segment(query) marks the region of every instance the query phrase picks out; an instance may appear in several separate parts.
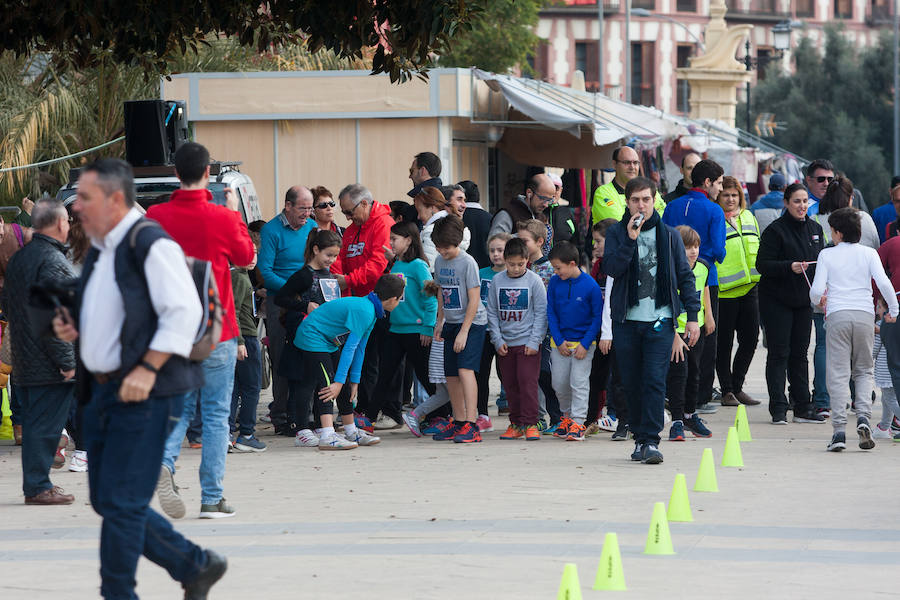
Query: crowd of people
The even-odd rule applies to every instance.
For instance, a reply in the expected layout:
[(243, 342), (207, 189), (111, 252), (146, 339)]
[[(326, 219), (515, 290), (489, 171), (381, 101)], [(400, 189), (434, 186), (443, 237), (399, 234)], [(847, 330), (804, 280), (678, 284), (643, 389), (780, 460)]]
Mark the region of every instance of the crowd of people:
[[(188, 142), (174, 156), (181, 188), (143, 213), (136, 203), (132, 169), (121, 160), (103, 159), (83, 169), (71, 216), (60, 202), (46, 197), (29, 206), (29, 237), (7, 264), (0, 308), (9, 323), (0, 359), (12, 365), (13, 424), (21, 444), (25, 504), (70, 505), (75, 499), (50, 481), (50, 469), (63, 467), (70, 434), (76, 447), (68, 468), (89, 473), (92, 506), (104, 519), (101, 541), (102, 593), (107, 598), (132, 597), (137, 559), (143, 554), (184, 584), (186, 597), (202, 598), (228, 566), (224, 558), (189, 541), (149, 506), (154, 491), (168, 517), (179, 519), (188, 512), (175, 480), (175, 464), (186, 442), (200, 449), (201, 518), (230, 518), (237, 511), (224, 497), (223, 483), (228, 452), (264, 452), (268, 446), (257, 434), (258, 418), (300, 447), (342, 451), (380, 443), (378, 432), (406, 427), (413, 436), (458, 443), (480, 443), (499, 414), (509, 418), (499, 440), (532, 442), (548, 437), (577, 443), (606, 430), (613, 441), (634, 440), (630, 460), (651, 465), (664, 461), (659, 442), (714, 435), (701, 416), (727, 406), (761, 404), (744, 390), (762, 324), (767, 351), (765, 371), (771, 422), (820, 424), (831, 418), (830, 452), (846, 449), (847, 408), (855, 412), (860, 449), (899, 435), (900, 335), (896, 290), (900, 289), (900, 240), (896, 218), (861, 212), (859, 191), (825, 159), (808, 165), (805, 181), (788, 183), (779, 173), (769, 178), (770, 193), (748, 206), (742, 184), (713, 161), (690, 152), (682, 158), (682, 180), (665, 198), (642, 172), (639, 155), (627, 145), (613, 151), (614, 178), (596, 188), (588, 215), (567, 205), (559, 176), (540, 172), (527, 179), (524, 192), (493, 216), (483, 208), (476, 183), (442, 184), (440, 159), (430, 151), (416, 154), (409, 169), (411, 202), (379, 203), (361, 183), (348, 184), (335, 195), (323, 186), (289, 188), (280, 213), (269, 222), (244, 223), (230, 192), (224, 207), (210, 202), (208, 151)], [(501, 386), (496, 415), (490, 416), (490, 373), (494, 363)], [(270, 368), (273, 398), (266, 412), (257, 407)], [(882, 417), (876, 425), (870, 422), (876, 382), (881, 389)], [(812, 328), (816, 331), (813, 390), (807, 360)], [(900, 207), (900, 181), (893, 182), (892, 208)], [(350, 224), (335, 224), (336, 207)]]

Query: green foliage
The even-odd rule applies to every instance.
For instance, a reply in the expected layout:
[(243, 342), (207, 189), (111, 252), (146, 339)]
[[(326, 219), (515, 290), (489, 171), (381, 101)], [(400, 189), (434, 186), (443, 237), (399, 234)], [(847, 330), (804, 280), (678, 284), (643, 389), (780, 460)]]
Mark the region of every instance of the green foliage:
[(443, 67), (460, 67), (465, 68), (473, 66), (492, 72), (503, 73), (514, 67), (519, 66), (526, 70), (530, 69), (527, 63), (528, 56), (533, 56), (539, 40), (533, 31), (538, 21), (538, 13), (542, 4), (541, 0), (486, 0), (484, 14), (475, 22), (470, 30), (459, 33), (451, 41), (449, 50), (440, 56), (437, 63)]
[(285, 47), (305, 41), (310, 51), (330, 50), (341, 58), (360, 59), (373, 47), (372, 71), (389, 73), (392, 81), (406, 81), (412, 74), (423, 72), (429, 64), (432, 52), (441, 52), (457, 32), (468, 28), (487, 0), (395, 0), (374, 2), (370, 0), (282, 1), (274, 0), (264, 3), (236, 0), (150, 1), (146, 0), (116, 1), (60, 0), (49, 5), (44, 0), (20, 0), (6, 5), (0, 13), (0, 51), (10, 50), (23, 57), (37, 52), (52, 53), (59, 69), (64, 64), (83, 69), (96, 66), (108, 56), (115, 64), (139, 66), (153, 79), (156, 74), (169, 72), (170, 63), (190, 50), (197, 51), (210, 34), (237, 38), (242, 46), (253, 48), (261, 55), (274, 47)]
[(887, 200), (892, 150), (893, 61), (892, 40), (889, 34), (883, 36), (876, 46), (859, 51), (842, 34), (839, 28), (827, 28), (824, 56), (807, 37), (802, 39), (793, 54), (796, 66), (795, 73), (787, 75), (771, 70), (752, 92), (751, 107), (755, 113), (774, 113), (776, 121), (785, 123), (785, 128), (776, 128), (774, 142), (807, 158), (828, 158), (851, 179), (864, 196), (870, 208), (883, 203)]

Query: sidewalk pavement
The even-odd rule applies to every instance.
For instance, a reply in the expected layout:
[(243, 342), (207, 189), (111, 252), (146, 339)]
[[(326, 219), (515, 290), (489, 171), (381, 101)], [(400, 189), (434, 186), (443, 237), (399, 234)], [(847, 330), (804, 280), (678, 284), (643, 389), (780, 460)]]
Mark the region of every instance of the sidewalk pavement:
[[(200, 490), (197, 475), (200, 451), (184, 449), (175, 476), (189, 507), (188, 515), (175, 526), (195, 541), (228, 555), (229, 570), (210, 598), (457, 599), (554, 599), (565, 562), (577, 563), (584, 599), (604, 595), (591, 590), (605, 533), (617, 532), (630, 598), (776, 598), (811, 599), (892, 597), (896, 592), (893, 575), (900, 558), (900, 528), (893, 510), (900, 492), (896, 468), (900, 445), (880, 440), (872, 452), (859, 451), (851, 425), (847, 452), (825, 453), (831, 424), (772, 426), (765, 404), (748, 409), (753, 441), (742, 445), (744, 469), (718, 467), (735, 409), (723, 407), (705, 418), (715, 437), (660, 445), (666, 461), (655, 467), (629, 461), (633, 443), (614, 443), (605, 432), (579, 444), (546, 437), (539, 442), (500, 442), (507, 420), (498, 417), (482, 444), (461, 445), (414, 438), (404, 429), (384, 434), (380, 445), (342, 453), (294, 447), (291, 439), (271, 437), (271, 429), (258, 432), (270, 449), (263, 454), (229, 454), (225, 490), (238, 515), (226, 520), (198, 520)], [(86, 474), (54, 470), (52, 480), (76, 496), (76, 504), (66, 507), (32, 507), (22, 505), (19, 448), (2, 446), (0, 454), (0, 598), (97, 598), (99, 588), (98, 519), (89, 506)], [(720, 493), (690, 493), (694, 523), (671, 523), (675, 556), (642, 555), (654, 502), (667, 502), (676, 473), (685, 473), (692, 488), (704, 447), (714, 449)], [(138, 570), (138, 595), (147, 600), (181, 597), (181, 589), (159, 568), (143, 559)], [(747, 393), (765, 399), (764, 350), (760, 345), (748, 380)], [(880, 414), (880, 403), (875, 403), (874, 423)]]

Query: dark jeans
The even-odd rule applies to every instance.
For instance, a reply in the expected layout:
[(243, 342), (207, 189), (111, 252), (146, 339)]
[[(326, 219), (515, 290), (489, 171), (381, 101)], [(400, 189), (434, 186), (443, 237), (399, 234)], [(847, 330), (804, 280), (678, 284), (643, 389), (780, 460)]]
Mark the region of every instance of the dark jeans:
[(88, 472), (92, 507), (103, 519), (100, 544), (101, 576), (101, 595), (107, 599), (135, 599), (135, 576), (138, 560), (142, 555), (167, 570), (172, 578), (179, 582), (190, 581), (206, 563), (205, 552), (173, 529), (171, 523), (149, 506), (159, 477), (164, 445), (171, 428), (178, 420), (187, 395), (165, 396), (152, 396), (144, 402), (126, 403), (118, 401), (119, 380), (114, 380), (104, 385), (93, 384), (92, 399), (85, 411), (85, 432), (90, 463)]
[(388, 333), (383, 353), (380, 359), (381, 367), (379, 371), (376, 392), (372, 397), (366, 409), (366, 417), (375, 422), (380, 412), (402, 424), (402, 401), (404, 392), (405, 376), (404, 360), (407, 365), (412, 365), (416, 376), (425, 388), (429, 396), (435, 393), (435, 386), (428, 380), (428, 363), (430, 346), (422, 346), (420, 335), (416, 333)]
[(700, 364), (705, 344), (705, 336), (701, 327), (701, 335), (693, 348), (685, 351), (685, 360), (678, 362), (670, 362), (667, 378), (666, 389), (666, 395), (669, 401), (669, 407), (673, 421), (684, 419), (685, 414), (693, 414), (696, 409), (698, 397)]
[(374, 398), (377, 392), (379, 374), (380, 358), (386, 353), (389, 342), (389, 317), (377, 319), (367, 343), (357, 397), (357, 412), (368, 414), (368, 408), (370, 403), (374, 404), (379, 401)]
[(14, 379), (11, 378), (9, 388), (9, 401), (11, 413), (11, 425), (22, 425), (21, 393), (18, 386), (13, 383)]
[(269, 357), (273, 366), (272, 385), (273, 400), (268, 406), (273, 425), (283, 424), (287, 419), (288, 390), (289, 386), (287, 378), (278, 374), (282, 353), (286, 342), (285, 338), (286, 334), (285, 329), (280, 320), (281, 309), (274, 302), (277, 291), (269, 290), (265, 301), (266, 315), (266, 329), (268, 340)]
[(895, 392), (900, 391), (900, 324), (894, 323), (882, 322), (880, 329), (880, 334), (882, 342), (887, 353), (887, 361), (888, 367), (894, 387)]
[[(484, 340), (480, 368), (476, 374), (477, 386), (478, 391), (477, 395), (478, 415), (488, 415), (489, 384), (491, 364), (497, 354), (488, 334)], [(498, 377), (502, 380), (500, 372), (499, 362), (495, 362), (495, 366)]]
[[(831, 403), (826, 381), (827, 361), (825, 323), (825, 315), (814, 311), (813, 314), (813, 322), (815, 329), (814, 367), (813, 386), (813, 400), (816, 408), (821, 408), (830, 409)], [(851, 379), (851, 388), (853, 387), (853, 383)]]
[(236, 362), (229, 423), (231, 432), (239, 431), (240, 435), (244, 437), (254, 435), (260, 391), (261, 379), (261, 364), (260, 345), (257, 336), (244, 336), (245, 346), (247, 350), (247, 358)]
[(538, 382), (545, 399), (545, 408), (550, 420), (550, 425), (561, 422), (562, 414), (559, 406), (559, 402), (552, 384), (552, 375), (550, 369), (550, 364), (552, 353), (549, 335), (544, 338), (541, 348), (540, 355), (540, 372)]
[(594, 352), (589, 382), (590, 383), (589, 402), (586, 423), (595, 422), (599, 420), (605, 402), (610, 396), (608, 389), (608, 385), (610, 377), (610, 370), (612, 359), (611, 353), (603, 354), (598, 348)]
[(73, 404), (75, 385), (71, 383), (37, 386), (16, 386), (16, 396), (20, 399), (23, 433), (21, 457), (23, 474), (23, 492), (26, 497), (31, 497), (53, 487), (49, 474), (62, 432)]
[[(701, 404), (709, 402), (712, 396), (712, 389), (716, 374), (717, 341), (718, 333), (718, 326), (706, 339), (701, 357), (699, 381), (698, 393), (698, 397)], [(720, 317), (718, 286), (709, 286), (710, 294), (710, 304), (714, 319), (717, 323)]]
[[(719, 315), (717, 319), (717, 341), (716, 370), (722, 394), (729, 393), (737, 393), (742, 391), (745, 378), (755, 353), (759, 332), (759, 308), (757, 287), (740, 298), (719, 298)], [(738, 347), (732, 362), (732, 349), (735, 332), (737, 335)]]
[(86, 446), (83, 434), (83, 415), (85, 404), (78, 402), (76, 396), (73, 400), (66, 423), (66, 429), (73, 442), (76, 450), (82, 451), (86, 450)]
[(190, 443), (197, 443), (202, 441), (202, 413), (199, 404), (193, 418), (186, 432), (186, 437)]
[(784, 417), (789, 407), (785, 391), (785, 380), (788, 379), (789, 393), (795, 415), (804, 414), (812, 408), (809, 386), (808, 361), (807, 355), (809, 346), (812, 315), (812, 308), (808, 305), (801, 307), (788, 307), (772, 297), (764, 296), (760, 298), (761, 320), (766, 331), (768, 348), (766, 363), (766, 376), (769, 399), (769, 412), (774, 417)]
[(664, 319), (656, 325), (652, 322), (626, 321), (613, 323), (613, 335), (616, 347), (616, 357), (628, 403), (630, 428), (637, 442), (658, 444), (660, 440), (659, 434), (664, 426), (666, 379), (674, 333), (672, 319)]

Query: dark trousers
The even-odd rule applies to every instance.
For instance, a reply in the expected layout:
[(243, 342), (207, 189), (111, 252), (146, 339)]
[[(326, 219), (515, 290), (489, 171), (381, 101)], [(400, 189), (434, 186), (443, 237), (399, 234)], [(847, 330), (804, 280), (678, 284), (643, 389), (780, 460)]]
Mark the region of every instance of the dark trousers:
[(287, 420), (287, 410), (289, 387), (288, 379), (277, 373), (286, 340), (285, 328), (280, 321), (281, 308), (274, 303), (276, 292), (269, 290), (266, 300), (266, 329), (268, 340), (268, 349), (271, 363), (275, 368), (273, 369), (272, 384), (273, 401), (269, 405), (269, 411), (274, 425), (284, 424)]
[(559, 402), (552, 384), (552, 376), (550, 368), (552, 353), (549, 334), (543, 340), (540, 352), (540, 372), (538, 382), (545, 399), (545, 408), (550, 420), (550, 425), (561, 422), (562, 414), (559, 406)]
[(244, 336), (244, 340), (247, 351), (247, 357), (243, 360), (237, 360), (235, 368), (235, 374), (229, 422), (231, 432), (239, 431), (240, 435), (244, 437), (254, 435), (260, 391), (261, 379), (261, 364), (260, 345), (257, 336)]
[(621, 373), (616, 358), (616, 349), (614, 343), (609, 353), (610, 361), (610, 372), (609, 385), (607, 389), (607, 393), (608, 405), (612, 407), (616, 420), (625, 423), (629, 423), (629, 405), (627, 397), (622, 381)]
[(159, 477), (164, 445), (171, 425), (178, 421), (187, 395), (153, 396), (144, 402), (124, 403), (117, 400), (120, 381), (115, 380), (103, 385), (94, 384), (91, 401), (85, 411), (85, 432), (90, 463), (88, 472), (92, 507), (103, 519), (100, 544), (101, 576), (101, 595), (107, 599), (135, 599), (135, 576), (138, 560), (142, 555), (167, 570), (172, 578), (179, 582), (190, 581), (206, 563), (205, 551), (175, 531), (169, 521), (151, 508), (150, 503)]
[(610, 377), (610, 369), (612, 360), (611, 353), (604, 354), (597, 348), (593, 354), (592, 365), (589, 382), (590, 386), (588, 412), (587, 411), (586, 423), (590, 423), (598, 421), (600, 417), (604, 403), (603, 400), (609, 399), (610, 395), (608, 389), (608, 385)]
[(808, 359), (807, 355), (809, 346), (812, 315), (812, 308), (808, 305), (801, 307), (788, 307), (772, 297), (762, 297), (760, 301), (761, 317), (767, 336), (768, 349), (766, 363), (766, 378), (769, 397), (769, 412), (774, 417), (784, 417), (788, 409), (788, 400), (785, 394), (785, 380), (787, 379), (790, 399), (795, 414), (807, 413), (812, 407), (809, 388)]
[(9, 402), (11, 413), (10, 419), (12, 425), (22, 425), (21, 393), (18, 386), (14, 383), (14, 378), (11, 378), (9, 388)]
[(705, 335), (701, 329), (701, 334), (696, 344), (689, 350), (685, 350), (685, 360), (677, 362), (670, 362), (666, 385), (666, 395), (668, 399), (672, 420), (683, 420), (686, 414), (693, 414), (696, 410), (698, 395), (700, 364), (705, 344)]
[(190, 443), (196, 443), (201, 442), (202, 436), (202, 412), (198, 403), (196, 411), (186, 432), (186, 437)]
[[(701, 404), (706, 403), (712, 398), (712, 389), (716, 374), (716, 363), (717, 349), (718, 327), (709, 335), (707, 335), (701, 358), (698, 393), (698, 397)], [(710, 294), (710, 305), (715, 321), (718, 322), (719, 318), (719, 303), (718, 286), (709, 286)]]
[[(717, 342), (716, 371), (722, 394), (742, 392), (744, 382), (756, 349), (759, 333), (759, 306), (757, 289), (755, 286), (749, 293), (737, 298), (719, 298), (719, 316), (717, 320)], [(732, 363), (732, 348), (736, 332), (738, 345)]]
[(366, 416), (372, 421), (376, 420), (380, 411), (397, 422), (402, 424), (402, 404), (405, 382), (404, 359), (407, 365), (412, 365), (416, 376), (425, 388), (429, 396), (435, 393), (435, 385), (428, 380), (428, 363), (430, 346), (422, 346), (419, 333), (394, 333), (388, 332), (380, 359), (381, 363), (378, 374), (378, 383), (366, 409)]
[(616, 347), (616, 357), (629, 407), (629, 424), (636, 442), (658, 444), (660, 440), (659, 434), (664, 425), (666, 379), (674, 333), (674, 329), (671, 318), (656, 322), (623, 321), (613, 323), (613, 335)]
[(26, 497), (31, 497), (53, 487), (49, 474), (59, 442), (73, 403), (75, 386), (71, 382), (47, 385), (29, 386), (17, 386), (16, 391), (21, 407), (23, 434), (21, 457), (23, 474), (23, 492)]
[[(306, 429), (314, 429), (320, 427), (320, 417), (324, 414), (332, 414), (334, 409), (333, 400), (323, 401), (319, 399), (319, 391), (334, 382), (333, 378), (336, 365), (339, 361), (340, 353), (310, 352), (300, 350), (300, 379), (289, 379), (290, 390), (289, 417), (297, 430)], [(350, 395), (349, 380), (343, 387), (338, 399), (339, 414), (351, 414), (353, 410)], [(313, 421), (309, 420), (312, 411)]]
[(537, 393), (538, 383), (538, 376), (541, 358), (539, 353), (528, 356), (525, 352), (526, 346), (509, 347), (506, 356), (497, 356), (497, 366), (500, 371), (502, 380), (508, 382), (505, 386), (510, 413), (509, 414), (510, 423), (515, 425), (526, 426), (537, 424), (539, 417), (539, 406)]
[[(480, 368), (476, 375), (478, 393), (477, 397), (478, 411), (479, 415), (488, 415), (489, 384), (491, 364), (496, 355), (495, 349), (490, 340), (490, 336), (486, 334), (484, 342), (481, 360)], [(498, 361), (496, 364), (496, 371), (502, 383), (502, 376)]]
[(880, 334), (882, 342), (887, 353), (887, 361), (888, 367), (894, 387), (895, 392), (900, 390), (900, 324), (894, 323), (882, 322), (880, 329)]
[(389, 341), (389, 317), (378, 318), (368, 340), (365, 353), (360, 382), (358, 387), (357, 406), (356, 410), (360, 413), (368, 413), (369, 404), (379, 402), (374, 397), (376, 396), (381, 358), (386, 352)]
[(70, 409), (66, 424), (66, 429), (73, 442), (76, 450), (82, 451), (86, 450), (86, 447), (83, 432), (83, 414), (85, 405), (77, 401), (77, 398), (74, 398)]

